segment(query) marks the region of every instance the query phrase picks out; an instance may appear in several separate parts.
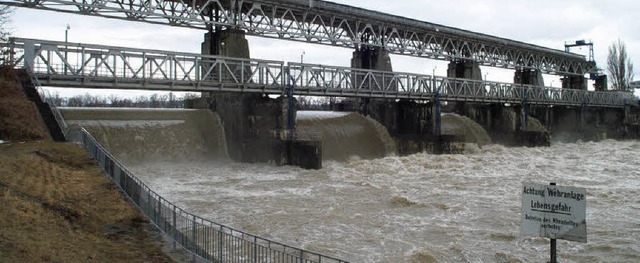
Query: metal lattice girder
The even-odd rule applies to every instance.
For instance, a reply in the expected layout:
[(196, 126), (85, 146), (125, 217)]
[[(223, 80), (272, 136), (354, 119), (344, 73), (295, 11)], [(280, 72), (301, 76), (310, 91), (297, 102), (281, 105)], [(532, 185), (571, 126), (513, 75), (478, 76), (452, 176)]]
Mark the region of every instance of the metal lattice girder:
[(284, 94), (289, 87), (293, 86), (295, 95), (380, 98), (397, 99), (431, 100), (438, 92), (442, 101), (468, 101), (490, 103), (499, 103), (561, 105), (577, 105), (622, 107), (633, 100), (633, 94), (626, 92), (594, 92), (514, 84), (439, 77), (409, 73), (378, 71), (329, 66), (251, 59), (243, 59), (164, 51), (97, 45), (70, 43), (42, 40), (12, 38), (8, 44), (9, 54), (14, 54), (10, 60), (18, 67), (30, 68), (43, 86), (158, 90), (248, 92), (270, 94)]
[(0, 3), (9, 5), (121, 19), (167, 25), (206, 29), (210, 27), (242, 29), (253, 35), (352, 48), (362, 45), (380, 47), (394, 54), (406, 55), (443, 60), (474, 60), (482, 65), (513, 69), (518, 68), (529, 68), (539, 70), (543, 73), (563, 75), (583, 75), (596, 69), (595, 63), (587, 61), (584, 56), (507, 39), (368, 10), (351, 6), (315, 0), (132, 0), (5, 0)]
[(585, 104), (589, 106), (621, 107), (632, 101), (633, 97), (631, 93), (623, 92), (596, 92), (548, 87), (542, 87), (527, 85), (449, 78), (409, 73), (378, 71), (329, 66), (294, 63), (288, 63), (288, 69), (294, 80), (295, 94), (299, 95), (322, 96), (366, 97), (378, 98), (399, 99), (431, 100), (437, 92), (442, 101), (463, 101), (489, 103), (512, 103), (517, 104), (526, 103), (540, 105), (557, 105), (576, 106)]
[(191, 90), (220, 90), (262, 92), (269, 89), (269, 93), (280, 93), (285, 83), (283, 62), (263, 60), (226, 58), (185, 53), (97, 45), (93, 45), (26, 39), (11, 39), (9, 45), (15, 54), (13, 59), (17, 67), (30, 67), (44, 86), (84, 87), (128, 89)]

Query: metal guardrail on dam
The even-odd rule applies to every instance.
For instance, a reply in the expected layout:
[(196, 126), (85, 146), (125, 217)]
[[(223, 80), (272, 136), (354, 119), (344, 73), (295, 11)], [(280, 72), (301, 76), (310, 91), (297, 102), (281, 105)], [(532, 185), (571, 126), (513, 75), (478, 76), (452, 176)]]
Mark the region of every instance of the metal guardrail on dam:
[(294, 87), (294, 95), (430, 100), (438, 94), (441, 101), (461, 101), (499, 103), (616, 107), (622, 107), (633, 100), (632, 94), (623, 92), (596, 92), (495, 82), (467, 80), (409, 73), (376, 71), (330, 66), (252, 59), (242, 59), (176, 52), (28, 39), (12, 38), (8, 44), (15, 66), (32, 68), (36, 76), (43, 86), (182, 91), (245, 92), (285, 95), (288, 88)]
[[(66, 137), (71, 134), (74, 140), (82, 145), (88, 153), (114, 182), (130, 201), (136, 205), (146, 218), (168, 237), (174, 244), (180, 246), (193, 255), (196, 262), (247, 262), (302, 263), (348, 263), (346, 261), (290, 246), (254, 235), (205, 219), (178, 207), (155, 192), (145, 184), (113, 156), (87, 131), (83, 128), (70, 128), (76, 131), (70, 131), (60, 112), (38, 83), (36, 78), (33, 83), (37, 88), (42, 99), (47, 102)], [(33, 73), (27, 68), (28, 73)]]
[(356, 48), (361, 45), (380, 47), (394, 54), (415, 56), (449, 61), (459, 59), (476, 61), (482, 65), (505, 68), (528, 68), (537, 69), (544, 73), (564, 75), (583, 75), (596, 69), (595, 63), (587, 61), (584, 56), (507, 39), (388, 14), (336, 3), (314, 0), (120, 0), (81, 1), (77, 0), (4, 0), (2, 4), (16, 6), (150, 23), (202, 29), (213, 27), (245, 30), (249, 34), (265, 37), (352, 48)]

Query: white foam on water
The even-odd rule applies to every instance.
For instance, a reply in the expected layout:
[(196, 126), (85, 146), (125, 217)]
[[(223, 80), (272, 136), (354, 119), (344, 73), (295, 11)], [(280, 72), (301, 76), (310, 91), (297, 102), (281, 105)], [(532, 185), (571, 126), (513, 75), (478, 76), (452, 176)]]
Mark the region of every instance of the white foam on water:
[[(147, 116), (151, 125), (133, 129), (120, 129), (117, 116), (102, 119), (94, 131), (102, 142), (131, 151), (135, 147), (149, 146), (163, 153), (173, 152), (182, 158), (154, 159), (155, 155), (146, 153), (140, 156), (140, 162), (131, 163), (131, 170), (160, 195), (188, 211), (220, 223), (291, 245), (357, 262), (542, 262), (548, 260), (548, 241), (543, 238), (520, 237), (521, 186), (523, 182), (549, 183), (586, 188), (588, 244), (559, 241), (560, 260), (568, 262), (640, 262), (640, 205), (638, 197), (640, 193), (640, 143), (608, 140), (596, 143), (557, 143), (548, 148), (508, 148), (500, 145), (464, 146), (472, 150), (463, 155), (440, 155), (418, 154), (401, 157), (388, 155), (376, 127), (364, 117), (352, 113), (340, 115), (317, 113), (307, 119), (310, 127), (325, 127), (339, 148), (357, 153), (339, 161), (325, 160), (322, 170), (304, 170), (297, 167), (234, 163), (223, 158), (202, 158), (209, 149), (218, 149), (219, 144), (201, 145), (220, 136), (208, 137), (209, 132), (220, 131), (219, 120), (202, 112), (185, 112), (186, 116), (179, 118), (169, 112), (145, 113), (124, 111), (132, 116)], [(68, 116), (76, 116), (76, 120), (95, 121), (92, 112), (72, 113)], [(168, 148), (142, 142), (165, 137), (162, 141)], [(200, 117), (217, 124), (216, 129), (201, 125)], [(379, 156), (369, 159), (358, 155), (379, 151)], [(170, 123), (174, 120), (185, 120), (184, 124)], [(357, 142), (353, 136), (369, 139)], [(375, 147), (359, 149), (374, 142)], [(177, 136), (184, 139), (173, 140)]]
[(82, 126), (92, 134), (104, 147), (125, 164), (143, 163), (150, 161), (178, 161), (226, 159), (227, 155), (226, 143), (219, 117), (214, 113), (207, 110), (147, 109), (140, 110), (136, 109), (88, 108), (63, 108), (62, 113), (69, 126)]
[(132, 127), (136, 128), (145, 127), (166, 127), (185, 123), (185, 120), (115, 120), (93, 121), (76, 121), (72, 120), (67, 122), (68, 125), (100, 126), (123, 127)]
[(346, 116), (352, 113), (353, 112), (346, 112), (324, 111), (298, 111), (296, 112), (297, 118), (296, 116), (297, 120), (304, 120), (321, 119), (325, 119), (338, 118)]
[[(392, 156), (372, 160), (360, 159), (343, 162), (328, 161), (320, 171), (309, 171), (294, 167), (276, 167), (265, 164), (211, 163), (156, 163), (142, 167), (133, 167), (133, 171), (139, 175), (163, 196), (185, 208), (212, 220), (280, 241), (357, 262), (461, 262), (548, 261), (548, 242), (543, 238), (520, 237), (521, 184), (526, 181), (582, 187), (587, 188), (587, 215), (589, 244), (559, 241), (561, 260), (569, 262), (634, 262), (640, 260), (640, 219), (637, 215), (640, 208), (638, 201), (640, 178), (640, 158), (636, 153), (640, 148), (637, 142), (606, 141), (601, 143), (558, 144), (548, 148), (508, 148), (498, 145), (486, 145), (470, 155), (439, 155), (419, 154), (403, 157)], [(185, 168), (192, 174), (182, 173)]]
[(323, 160), (334, 160), (345, 161), (354, 158), (364, 158), (366, 159), (377, 158), (395, 154), (395, 142), (384, 127), (373, 119), (365, 117), (357, 113), (309, 111), (303, 111), (297, 113), (296, 128), (296, 132), (303, 134), (307, 133), (311, 134), (318, 133), (322, 141)]

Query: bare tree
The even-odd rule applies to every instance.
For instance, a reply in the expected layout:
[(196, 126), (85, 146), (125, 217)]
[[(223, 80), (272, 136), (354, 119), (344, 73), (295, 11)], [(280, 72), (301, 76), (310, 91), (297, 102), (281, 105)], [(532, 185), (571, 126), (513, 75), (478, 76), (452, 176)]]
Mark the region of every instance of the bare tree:
[(8, 38), (11, 34), (11, 29), (9, 25), (11, 21), (11, 15), (13, 11), (13, 7), (4, 5), (0, 5), (0, 41), (5, 42), (9, 39)]
[(609, 47), (609, 51), (607, 61), (607, 68), (610, 74), (612, 85), (613, 90), (628, 91), (632, 91), (630, 87), (630, 83), (633, 79), (634, 75), (633, 70), (633, 65), (629, 58), (627, 53), (626, 44), (620, 40), (616, 41)]
[[(4, 5), (0, 5), (0, 42), (6, 43), (11, 34), (10, 21), (11, 23), (11, 15), (14, 9), (12, 7)], [(8, 49), (2, 49), (0, 52), (0, 64), (4, 65), (13, 61), (9, 61), (11, 57), (12, 52)]]

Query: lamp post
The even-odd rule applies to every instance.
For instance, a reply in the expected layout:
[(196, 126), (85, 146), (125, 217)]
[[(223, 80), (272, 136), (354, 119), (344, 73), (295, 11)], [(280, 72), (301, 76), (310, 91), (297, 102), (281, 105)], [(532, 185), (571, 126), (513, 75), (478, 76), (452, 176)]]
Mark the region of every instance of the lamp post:
[(301, 55), (300, 56), (300, 63), (303, 64), (304, 57), (305, 53), (305, 51), (302, 51)]
[(66, 76), (67, 72), (67, 68), (68, 52), (68, 44), (67, 46), (68, 40), (68, 32), (70, 29), (70, 25), (68, 24), (66, 25), (65, 34), (65, 48), (64, 57), (65, 61), (63, 62), (64, 64), (64, 73)]

